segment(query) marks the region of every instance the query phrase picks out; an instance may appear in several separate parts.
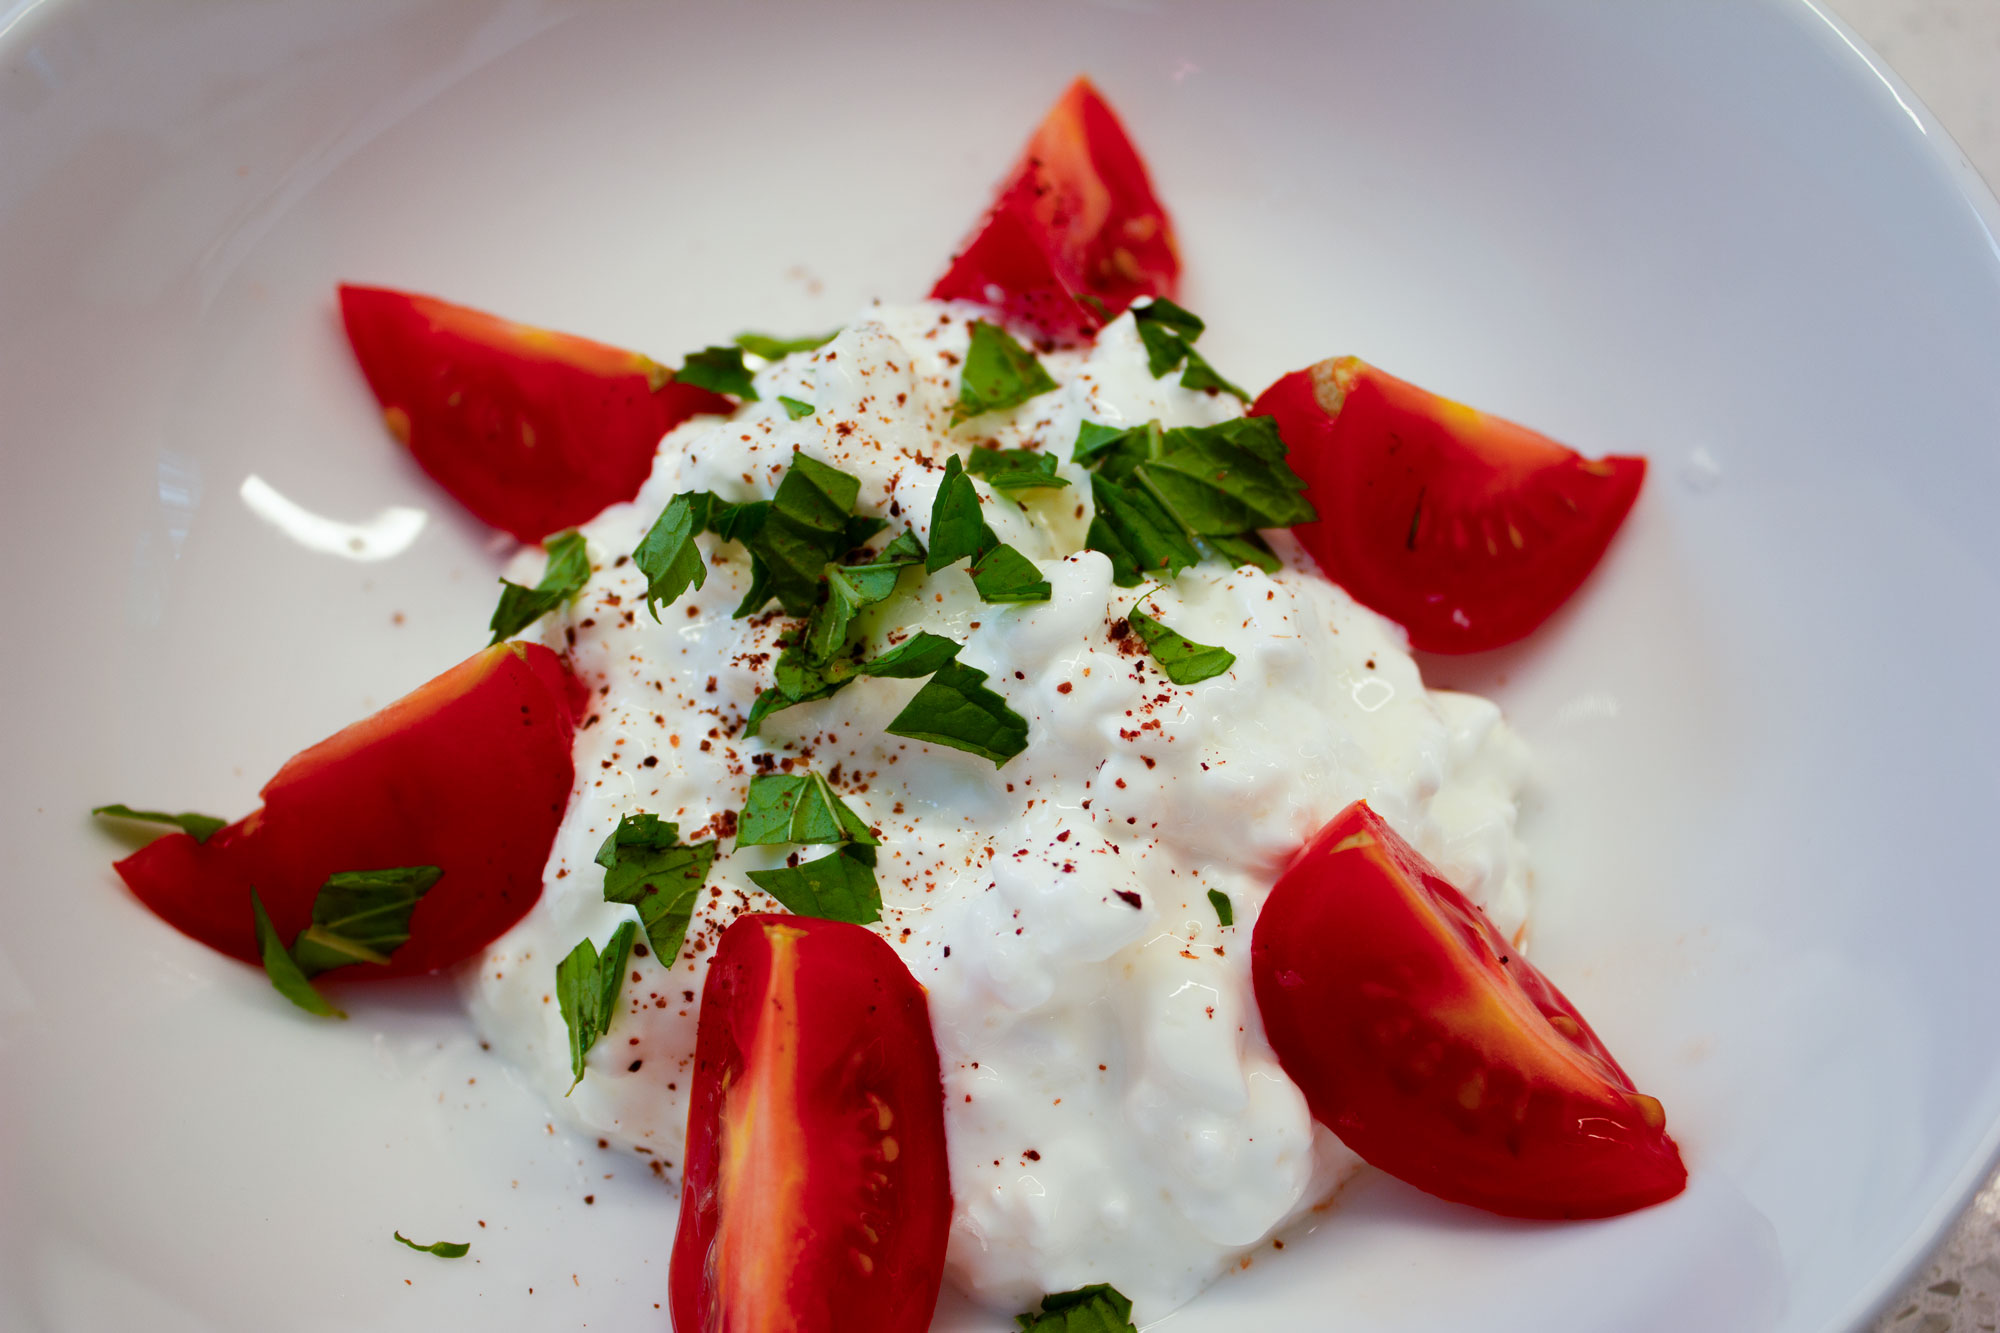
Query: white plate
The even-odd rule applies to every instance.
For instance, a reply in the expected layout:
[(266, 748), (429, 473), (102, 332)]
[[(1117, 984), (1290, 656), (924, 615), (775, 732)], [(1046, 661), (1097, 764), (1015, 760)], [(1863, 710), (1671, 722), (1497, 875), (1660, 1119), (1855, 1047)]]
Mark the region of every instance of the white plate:
[[(174, 935), (123, 895), (86, 808), (109, 799), (240, 814), (280, 760), (478, 647), (500, 554), (386, 439), (340, 338), (330, 297), (339, 278), (411, 287), (670, 357), (743, 328), (818, 329), (870, 298), (920, 294), (1062, 83), (1087, 68), (1126, 116), (1182, 229), (1190, 304), (1210, 318), (1212, 359), (1245, 383), (1346, 350), (1595, 450), (1648, 452), (1657, 469), (1626, 534), (1588, 591), (1528, 647), (1435, 667), (1437, 677), (1495, 690), (1542, 758), (1537, 956), (1667, 1109), (1694, 1172), (1684, 1199), (1612, 1223), (1527, 1227), (1448, 1207), (1375, 1179), (1177, 1316), (1176, 1328), (1811, 1330), (1852, 1325), (1913, 1265), (1989, 1163), (2000, 1118), (2000, 1035), (1988, 982), (2000, 921), (1993, 871), (2000, 467), (2000, 216), (1911, 97), (1806, 3), (894, 5), (419, 4), (159, 1), (0, 6), (0, 360), (8, 710), (0, 930), (0, 1327), (35, 1330), (660, 1328), (674, 1199), (631, 1158), (552, 1133), (534, 1098), (479, 1048), (443, 985), (370, 993), (344, 1027), (313, 1022), (278, 1001), (260, 976)], [(250, 477), (320, 516), (360, 523), (402, 506), (428, 516), (405, 550), (369, 563), (307, 548), (245, 502)], [(474, 1241), (472, 1258), (449, 1264), (391, 1245), (389, 1232)]]

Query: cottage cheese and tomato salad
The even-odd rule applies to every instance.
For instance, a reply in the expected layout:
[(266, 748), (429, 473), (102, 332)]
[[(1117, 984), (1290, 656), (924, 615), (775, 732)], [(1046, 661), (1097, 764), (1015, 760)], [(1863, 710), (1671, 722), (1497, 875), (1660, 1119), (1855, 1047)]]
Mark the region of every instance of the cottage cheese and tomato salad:
[(396, 290), (342, 287), (345, 328), (390, 432), (445, 491), (524, 545), (502, 585), (488, 647), (284, 765), (241, 821), (105, 806), (102, 815), (179, 825), (116, 866), (137, 900), (192, 938), (266, 970), (279, 994), (328, 1018), (345, 983), (452, 969), (480, 1034), (538, 1084), (566, 1123), (644, 1154), (681, 1203), (666, 1305), (680, 1330), (923, 1330), (944, 1282), (1035, 1329), (1118, 1329), (1166, 1315), (1366, 1164), (1441, 1198), (1520, 1218), (1598, 1218), (1670, 1199), (1687, 1179), (1659, 1102), (1639, 1092), (1579, 1012), (1523, 955), (1530, 866), (1515, 827), (1527, 751), (1490, 701), (1424, 687), (1412, 653), (1485, 650), (1530, 635), (1596, 565), (1642, 487), (1643, 458), (1591, 458), (1343, 356), (1319, 361), (1250, 396), (1201, 354), (1202, 319), (1173, 301), (1180, 259), (1144, 165), (1106, 101), (1080, 78), (1040, 125), (973, 234), (925, 300), (874, 307), (822, 337), (740, 336), (678, 365)]

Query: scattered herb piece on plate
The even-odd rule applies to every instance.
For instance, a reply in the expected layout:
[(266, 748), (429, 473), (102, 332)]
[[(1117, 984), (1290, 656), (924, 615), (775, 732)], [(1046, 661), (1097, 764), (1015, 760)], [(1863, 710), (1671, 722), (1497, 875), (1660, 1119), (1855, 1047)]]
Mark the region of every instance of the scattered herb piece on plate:
[(567, 1029), (573, 1089), (585, 1075), (587, 1053), (608, 1030), (615, 1017), (626, 965), (637, 930), (636, 922), (627, 921), (617, 926), (601, 951), (586, 937), (556, 966), (556, 998)]
[(583, 589), (592, 573), (585, 540), (578, 530), (570, 529), (548, 539), (545, 545), (547, 559), (543, 575), (533, 589), (502, 579), (502, 593), (489, 624), (493, 634), (490, 644), (497, 644), (520, 633)]

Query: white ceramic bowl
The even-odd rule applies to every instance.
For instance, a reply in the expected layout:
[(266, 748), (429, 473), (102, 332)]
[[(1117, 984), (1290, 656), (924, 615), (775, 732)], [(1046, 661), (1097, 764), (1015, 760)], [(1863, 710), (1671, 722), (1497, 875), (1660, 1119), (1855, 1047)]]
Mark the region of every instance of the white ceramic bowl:
[[(742, 328), (811, 329), (924, 289), (1043, 109), (1075, 71), (1090, 70), (1128, 119), (1182, 228), (1190, 304), (1209, 317), (1211, 358), (1245, 383), (1349, 350), (1594, 451), (1648, 452), (1657, 469), (1624, 537), (1588, 591), (1527, 647), (1432, 670), (1497, 694), (1540, 753), (1538, 958), (1667, 1108), (1694, 1174), (1682, 1200), (1618, 1221), (1561, 1227), (1505, 1223), (1374, 1180), (1175, 1317), (1177, 1329), (1812, 1330), (1852, 1326), (1909, 1270), (1986, 1169), (2000, 1121), (2000, 1028), (1989, 1001), (2000, 914), (1994, 879), (2000, 351), (1996, 209), (1906, 90), (1806, 2), (962, 5), (323, 4), (308, 0), (29, 4), (0, 5), (0, 574), (16, 629), (6, 660), (5, 874), (0, 893), (0, 1326), (36, 1330), (661, 1328), (674, 1199), (631, 1158), (568, 1139), (475, 1040), (442, 984), (370, 992), (346, 1026), (314, 1023), (276, 1000), (261, 977), (173, 934), (124, 896), (86, 808), (109, 799), (240, 814), (280, 760), (477, 647), (501, 552), (390, 445), (341, 341), (331, 299), (340, 278), (411, 287), (670, 357)], [(389, 1232), (474, 1241), (471, 1258), (448, 1264), (390, 1244)], [(273, 521), (270, 493), (363, 531), (302, 529)], [(986, 1326), (949, 1301), (941, 1325)]]

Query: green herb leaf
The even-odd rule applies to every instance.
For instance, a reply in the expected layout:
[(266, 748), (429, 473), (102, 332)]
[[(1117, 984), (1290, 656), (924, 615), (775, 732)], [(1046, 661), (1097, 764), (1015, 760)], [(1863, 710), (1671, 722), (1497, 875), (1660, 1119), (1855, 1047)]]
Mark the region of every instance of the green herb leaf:
[(784, 409), (790, 419), (796, 421), (816, 413), (816, 407), (812, 404), (796, 398), (780, 394), (777, 400)]
[(917, 678), (932, 675), (953, 661), (963, 646), (945, 637), (926, 631), (920, 631), (905, 642), (856, 668), (858, 673), (881, 678)]
[(1140, 487), (1114, 482), (1093, 474), (1092, 487), (1096, 510), (1086, 541), (1090, 549), (1099, 550), (1113, 560), (1115, 581), (1121, 586), (1135, 586), (1145, 578), (1172, 577), (1183, 569), (1199, 562), (1201, 554), (1173, 518), (1150, 493)]
[(824, 335), (785, 339), (755, 332), (738, 334), (732, 341), (741, 349), (766, 360), (777, 360), (792, 354), (816, 349), (836, 337), (839, 329)]
[(866, 925), (881, 919), (881, 899), (872, 863), (856, 853), (868, 849), (843, 848), (801, 865), (747, 872), (750, 879), (795, 914)]
[(817, 771), (797, 774), (761, 774), (753, 777), (738, 826), (736, 847), (790, 843), (805, 844), (852, 843), (874, 846), (879, 840), (839, 797)]
[(827, 599), (814, 609), (806, 630), (804, 644), (808, 657), (815, 662), (825, 662), (846, 647), (853, 619), (863, 607), (884, 601), (895, 591), (900, 573), (907, 562), (882, 561), (868, 564), (847, 566), (833, 564), (826, 567)]
[(91, 812), (93, 816), (113, 818), (176, 827), (194, 838), (197, 843), (204, 843), (217, 832), (226, 826), (227, 821), (213, 817), (191, 812), (175, 814), (163, 812), (137, 810), (122, 804), (112, 804), (94, 808)]
[(756, 401), (759, 397), (753, 385), (753, 376), (743, 360), (744, 350), (741, 346), (724, 347), (710, 346), (698, 352), (688, 354), (675, 377), (678, 381), (736, 397), (743, 402)]
[(417, 1251), (432, 1254), (438, 1257), (450, 1259), (464, 1257), (471, 1249), (470, 1243), (438, 1242), (428, 1245), (421, 1244), (407, 1238), (398, 1231), (393, 1234), (395, 1240)]
[(939, 668), (886, 728), (890, 734), (957, 749), (988, 758), (999, 767), (1026, 748), (1028, 726), (1026, 720), (1011, 710), (1003, 697), (985, 686), (987, 673), (954, 660)]
[(348, 1015), (327, 1001), (313, 986), (278, 936), (256, 891), (252, 888), (251, 897), (254, 915), (255, 940), (265, 970), (275, 989), (298, 1007), (319, 1016), (342, 1019)]
[(1129, 623), (1162, 671), (1177, 685), (1191, 685), (1227, 672), (1235, 663), (1235, 655), (1224, 648), (1195, 643), (1143, 612), (1136, 604), (1128, 615)]
[(569, 529), (548, 539), (545, 544), (547, 555), (544, 573), (538, 584), (532, 589), (501, 579), (502, 595), (489, 623), (493, 636), (489, 644), (496, 644), (516, 635), (583, 589), (592, 573), (584, 538), (576, 529)]
[(334, 873), (320, 887), (312, 906), (312, 924), (295, 938), (291, 953), (302, 974), (309, 977), (334, 968), (357, 963), (388, 964), (390, 955), (409, 939), (409, 923), (417, 902), (440, 880), (443, 870), (433, 865), (367, 871)]
[(1036, 450), (1002, 450), (981, 446), (973, 449), (965, 468), (970, 474), (983, 477), (996, 490), (1011, 492), (1029, 489), (1067, 487), (1070, 481), (1057, 475), (1059, 461), (1052, 453)]
[(996, 603), (1050, 600), (1052, 588), (1032, 562), (1011, 546), (1001, 543), (983, 517), (977, 491), (955, 455), (947, 458), (944, 477), (934, 501), (931, 519), (931, 546), (925, 561), (927, 572), (936, 573), (961, 559), (971, 559), (974, 584), (983, 601)]
[(1087, 420), (1080, 422), (1078, 435), (1072, 451), (1072, 461), (1088, 466), (1094, 466), (1101, 462), (1101, 457), (1125, 441), (1141, 428), (1118, 428)]
[(1044, 1296), (1039, 1311), (1019, 1314), (1015, 1319), (1022, 1333), (1137, 1333), (1131, 1319), (1132, 1302), (1107, 1284), (1096, 1284), (1072, 1291)]
[(658, 623), (660, 606), (673, 604), (691, 586), (698, 589), (705, 585), (706, 564), (694, 537), (709, 528), (713, 517), (727, 506), (710, 491), (680, 493), (672, 498), (633, 554), (634, 563), (648, 580), (647, 605)]
[(1284, 527), (1313, 520), (1317, 515), (1301, 494), (1306, 484), (1288, 466), (1273, 418), (1262, 416), (1231, 420), (1209, 427), (1165, 430), (1158, 453), (1135, 466), (1135, 475), (1190, 531), (1205, 535), (1230, 535), (1262, 528)]
[(1227, 894), (1215, 889), (1207, 890), (1207, 896), (1217, 916), (1219, 924), (1224, 927), (1234, 926), (1233, 903)]
[(1206, 326), (1198, 317), (1170, 300), (1156, 298), (1147, 305), (1133, 307), (1135, 325), (1148, 354), (1149, 372), (1158, 379), (1185, 362), (1186, 368), (1180, 381), (1181, 386), (1193, 390), (1217, 390), (1229, 393), (1247, 403), (1251, 398), (1244, 390), (1222, 377), (1192, 346)]
[(925, 563), (927, 552), (913, 530), (906, 528), (887, 544), (877, 557), (877, 561), (904, 565)]
[(1033, 353), (996, 325), (980, 319), (973, 324), (961, 380), (960, 394), (950, 421), (953, 426), (980, 414), (1012, 407), (1059, 387)]
[(652, 952), (664, 966), (671, 967), (679, 954), (702, 887), (718, 854), (718, 840), (689, 844), (680, 842), (677, 825), (646, 813), (625, 816), (600, 847), (594, 861), (605, 869), (604, 900), (636, 906)]
[[(850, 526), (850, 514), (859, 494), (859, 479), (797, 451), (772, 500), (737, 507), (725, 536), (742, 541), (753, 557), (753, 587), (734, 613), (739, 618), (756, 613), (774, 595), (787, 615), (808, 616), (821, 597), (823, 571), (854, 545), (861, 530)], [(863, 519), (868, 531), (879, 529), (880, 519)]]
[(1052, 598), (1052, 587), (1035, 564), (1010, 545), (998, 544), (991, 548), (969, 568), (975, 587), (983, 601), (989, 603), (1018, 603), (1046, 601)]
[(1190, 346), (1187, 350), (1185, 370), (1180, 381), (1182, 387), (1198, 391), (1213, 390), (1230, 394), (1246, 404), (1251, 401), (1251, 396), (1240, 386), (1222, 376), (1198, 351)]
[(616, 928), (601, 953), (586, 937), (557, 965), (556, 988), (559, 1007), (567, 1028), (573, 1078), (570, 1092), (586, 1073), (586, 1055), (598, 1039), (605, 1035), (615, 1018), (627, 960), (637, 931), (637, 924), (628, 920)]

